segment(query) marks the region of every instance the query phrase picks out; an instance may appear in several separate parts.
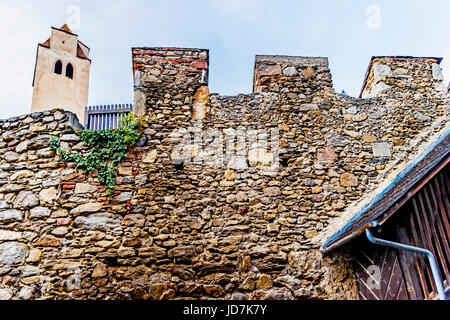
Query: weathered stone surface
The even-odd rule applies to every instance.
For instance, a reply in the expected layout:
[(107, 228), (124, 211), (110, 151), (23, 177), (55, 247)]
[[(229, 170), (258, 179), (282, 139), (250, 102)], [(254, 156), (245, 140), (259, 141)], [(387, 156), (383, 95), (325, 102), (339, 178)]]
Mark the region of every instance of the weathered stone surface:
[(340, 180), (341, 185), (345, 187), (354, 187), (358, 186), (359, 182), (358, 183), (358, 178), (354, 175), (350, 173), (345, 173), (341, 175)]
[(42, 149), (38, 150), (36, 155), (40, 158), (49, 158), (54, 157), (55, 153), (55, 151), (50, 148), (44, 148), (46, 149)]
[(25, 265), (26, 266), (21, 266), (17, 269), (21, 272), (21, 276), (24, 277), (28, 277), (38, 275), (40, 274), (40, 269), (37, 267)]
[(32, 172), (28, 170), (22, 170), (13, 174), (10, 178), (10, 182), (12, 182), (18, 179), (23, 178), (28, 178), (32, 176), (33, 176), (33, 172)]
[(281, 71), (281, 66), (277, 64), (271, 64), (273, 65), (268, 65), (262, 69), (261, 68), (260, 75), (263, 76), (270, 76), (277, 75), (281, 74), (282, 70)]
[(98, 264), (97, 264), (93, 272), (92, 273), (91, 277), (94, 278), (101, 278), (106, 276), (107, 274), (107, 268), (105, 264), (100, 263)]
[(17, 153), (13, 152), (6, 152), (4, 155), (4, 159), (8, 162), (15, 162), (19, 161), (19, 155)]
[(279, 195), (280, 195), (281, 191), (279, 187), (271, 187), (264, 189), (264, 195), (267, 196), (271, 197), (275, 197)]
[(369, 94), (364, 94), (363, 98), (374, 98), (381, 95), (383, 93), (384, 93), (390, 89), (391, 89), (391, 86), (388, 85), (382, 81), (379, 82), (379, 83), (373, 86)]
[(27, 254), (28, 250), (27, 246), (18, 242), (5, 242), (0, 244), (0, 265), (17, 265), (21, 264), (24, 260)]
[(264, 274), (260, 276), (256, 283), (256, 289), (259, 290), (269, 289), (273, 287), (273, 283), (270, 276), (266, 274)]
[(13, 292), (9, 289), (2, 288), (1, 290), (0, 288), (0, 301), (3, 301), (12, 300), (13, 294)]
[(432, 119), (432, 118), (423, 114), (419, 112), (415, 112), (414, 115), (414, 117), (422, 121), (431, 121)]
[(127, 258), (135, 256), (136, 252), (134, 248), (120, 247), (117, 252), (118, 256), (123, 258)]
[(103, 205), (104, 204), (100, 203), (90, 202), (92, 203), (87, 203), (79, 206), (71, 211), (72, 214), (88, 213), (92, 213), (100, 211), (103, 207)]
[(194, 246), (184, 246), (186, 247), (182, 247), (174, 248), (168, 251), (168, 255), (170, 258), (185, 257), (189, 257), (195, 255), (195, 253), (196, 251)]
[(359, 122), (367, 120), (368, 117), (366, 113), (360, 113), (362, 114), (357, 114), (352, 116), (352, 120), (355, 122)]
[(51, 233), (53, 235), (58, 237), (66, 235), (68, 232), (69, 234), (69, 229), (66, 227), (60, 227), (53, 229)]
[(58, 239), (48, 235), (43, 235), (35, 244), (36, 246), (49, 247), (56, 247), (60, 246), (62, 242)]
[(144, 155), (143, 154), (142, 162), (145, 163), (154, 163), (156, 160), (158, 154), (156, 149), (149, 152)]
[(280, 228), (280, 226), (276, 224), (269, 224), (268, 223), (267, 228), (268, 233), (278, 233)]
[(391, 149), (389, 143), (373, 143), (372, 146), (373, 151), (373, 155), (376, 157), (391, 157)]
[(252, 167), (257, 165), (268, 166), (272, 165), (274, 162), (274, 157), (272, 152), (264, 150), (265, 149), (256, 148), (258, 149), (253, 149), (249, 151), (248, 158), (249, 163)]
[(51, 214), (51, 210), (45, 207), (36, 207), (30, 210), (30, 218), (40, 218), (49, 217)]
[(29, 191), (21, 191), (17, 196), (14, 203), (14, 208), (21, 209), (33, 208), (34, 207), (38, 205), (39, 205), (39, 199), (33, 192)]
[(19, 232), (4, 230), (0, 230), (0, 241), (16, 241), (21, 239), (22, 235), (22, 234), (23, 233)]
[(227, 170), (226, 169), (224, 178), (228, 181), (232, 181), (236, 180), (236, 178), (235, 171), (233, 170)]
[(15, 222), (18, 222), (23, 220), (23, 216), (22, 212), (18, 210), (13, 209), (11, 210), (0, 211), (0, 224)]
[(56, 188), (52, 187), (51, 188), (45, 189), (39, 192), (39, 198), (42, 204), (50, 204), (55, 200), (56, 200), (58, 195), (58, 191)]
[(434, 80), (443, 81), (444, 81), (444, 77), (442, 71), (442, 70), (439, 64), (435, 63), (433, 63), (432, 66), (432, 75)]
[(307, 78), (311, 78), (315, 77), (316, 73), (313, 68), (309, 67), (305, 69), (301, 72), (304, 77)]
[(21, 300), (29, 300), (33, 298), (33, 293), (35, 289), (33, 287), (29, 286), (26, 286), (22, 287), (18, 295)]
[(317, 152), (317, 157), (318, 161), (323, 162), (332, 162), (336, 161), (338, 157), (336, 153), (332, 150), (330, 149), (319, 149)]
[(92, 192), (95, 192), (97, 189), (97, 187), (90, 184), (84, 183), (77, 183), (75, 189), (75, 193), (78, 194), (84, 194)]
[(304, 111), (319, 110), (319, 107), (315, 104), (302, 104), (299, 109), (300, 111)]
[(384, 78), (389, 77), (392, 75), (392, 71), (390, 67), (387, 65), (385, 65), (377, 62), (373, 64), (373, 76), (375, 81), (382, 79), (386, 79)]
[(80, 140), (78, 136), (74, 134), (65, 134), (60, 137), (60, 141), (67, 142), (79, 142)]
[(283, 74), (289, 76), (297, 75), (298, 73), (295, 67), (288, 67), (283, 70)]
[(257, 298), (261, 300), (294, 300), (294, 298), (291, 292), (285, 288), (275, 288), (265, 291), (260, 291), (256, 292)]
[(9, 131), (5, 131), (2, 135), (2, 140), (5, 142), (9, 142), (13, 140), (14, 140), (15, 136), (13, 133), (14, 132)]
[(112, 230), (120, 226), (123, 218), (119, 216), (113, 214), (107, 213), (100, 213), (96, 214), (92, 214), (86, 217), (81, 217), (83, 216), (78, 217), (74, 220), (75, 226), (86, 229), (93, 230), (100, 230), (105, 231)]
[(374, 136), (366, 136), (368, 135), (362, 137), (364, 141), (364, 142), (373, 143), (377, 141), (377, 138)]
[(41, 260), (42, 252), (40, 249), (31, 249), (26, 260), (26, 262), (31, 263), (39, 262)]
[(207, 86), (201, 86), (197, 91), (197, 92), (194, 97), (194, 101), (192, 111), (193, 109), (192, 118), (195, 120), (201, 120), (205, 119), (208, 113), (209, 95), (209, 90)]
[(30, 125), (30, 129), (29, 127), (30, 132), (42, 132), (46, 130), (47, 128), (47, 126), (42, 124), (36, 123), (38, 124), (34, 124)]
[(163, 283), (154, 283), (156, 284), (152, 284), (150, 288), (150, 294), (152, 298), (156, 300), (160, 300), (163, 294), (166, 290), (167, 288), (167, 284)]
[(5, 209), (7, 209), (9, 206), (7, 202), (5, 201), (0, 201), (0, 210)]
[(119, 194), (115, 199), (115, 201), (120, 202), (124, 202), (130, 200), (131, 200), (132, 196), (132, 192), (123, 192)]

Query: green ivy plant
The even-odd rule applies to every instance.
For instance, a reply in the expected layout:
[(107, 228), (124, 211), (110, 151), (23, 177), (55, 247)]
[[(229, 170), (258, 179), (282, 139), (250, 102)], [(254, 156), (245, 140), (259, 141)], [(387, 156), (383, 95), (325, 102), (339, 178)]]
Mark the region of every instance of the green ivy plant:
[(128, 115), (122, 116), (119, 129), (92, 130), (88, 129), (74, 132), (85, 144), (90, 152), (86, 155), (82, 155), (77, 153), (69, 153), (62, 150), (59, 138), (55, 136), (51, 136), (50, 141), (50, 146), (59, 156), (62, 161), (72, 161), (76, 163), (76, 167), (84, 169), (90, 174), (94, 173), (100, 183), (106, 186), (106, 191), (107, 195), (112, 195), (116, 184), (117, 168), (118, 164), (125, 158), (129, 149), (137, 143), (142, 133), (139, 129), (143, 120), (141, 117), (137, 116), (133, 113), (129, 113)]

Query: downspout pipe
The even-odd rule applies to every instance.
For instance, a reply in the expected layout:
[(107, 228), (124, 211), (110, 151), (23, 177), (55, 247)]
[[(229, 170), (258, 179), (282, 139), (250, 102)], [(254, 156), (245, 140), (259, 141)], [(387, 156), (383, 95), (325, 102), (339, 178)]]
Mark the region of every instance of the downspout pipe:
[[(433, 276), (438, 292), (439, 300), (446, 300), (442, 279), (441, 279), (435, 257), (429, 250), (424, 249), (399, 243), (394, 242), (381, 239), (375, 238), (370, 230), (371, 229), (366, 229), (366, 234), (369, 241), (373, 243), (378, 245), (390, 247), (398, 249), (410, 251), (421, 254), (426, 255), (429, 261), (431, 268)], [(371, 222), (371, 227), (377, 227), (379, 223), (375, 222)]]

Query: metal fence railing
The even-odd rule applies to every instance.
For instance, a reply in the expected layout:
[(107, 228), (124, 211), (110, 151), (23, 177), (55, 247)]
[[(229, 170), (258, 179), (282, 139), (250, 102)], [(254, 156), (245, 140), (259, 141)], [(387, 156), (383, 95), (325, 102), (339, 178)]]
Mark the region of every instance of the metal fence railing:
[(85, 127), (92, 130), (115, 129), (120, 125), (120, 119), (129, 114), (133, 110), (133, 106), (130, 104), (122, 104), (118, 105), (110, 105), (90, 106), (86, 107), (85, 112)]

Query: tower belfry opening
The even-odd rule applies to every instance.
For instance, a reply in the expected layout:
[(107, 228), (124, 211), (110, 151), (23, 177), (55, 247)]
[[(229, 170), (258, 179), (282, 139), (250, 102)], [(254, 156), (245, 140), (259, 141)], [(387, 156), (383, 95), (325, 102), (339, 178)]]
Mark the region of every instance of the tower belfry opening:
[(74, 73), (73, 69), (72, 64), (69, 63), (66, 68), (66, 77), (67, 77), (71, 79), (73, 79), (73, 71)]
[(62, 64), (61, 60), (58, 60), (55, 64), (55, 68), (54, 72), (57, 74), (62, 74)]

